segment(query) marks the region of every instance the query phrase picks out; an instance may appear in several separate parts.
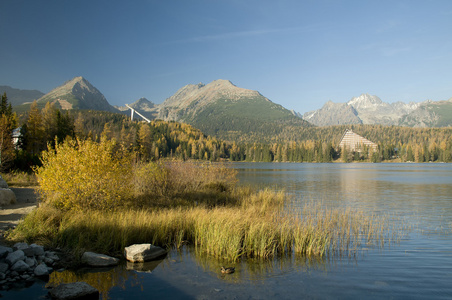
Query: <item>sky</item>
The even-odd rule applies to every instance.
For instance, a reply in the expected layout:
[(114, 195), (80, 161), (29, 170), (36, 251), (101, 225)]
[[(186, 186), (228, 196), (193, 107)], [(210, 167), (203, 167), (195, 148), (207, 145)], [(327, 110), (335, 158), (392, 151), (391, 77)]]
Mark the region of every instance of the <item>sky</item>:
[(418, 102), (430, 99), (434, 101), (452, 98), (452, 1), (428, 0), (355, 1), (325, 0), (306, 1), (266, 0), (164, 0), (160, 1), (68, 0), (0, 0), (0, 84), (22, 89), (36, 89), (46, 93), (76, 76), (82, 76), (103, 93), (111, 105), (124, 105), (144, 97), (155, 103), (161, 103), (186, 84), (208, 83), (218, 79), (228, 79), (236, 86), (257, 91), (274, 102), (301, 113), (321, 108), (329, 100), (343, 103), (363, 93), (376, 95), (386, 102)]

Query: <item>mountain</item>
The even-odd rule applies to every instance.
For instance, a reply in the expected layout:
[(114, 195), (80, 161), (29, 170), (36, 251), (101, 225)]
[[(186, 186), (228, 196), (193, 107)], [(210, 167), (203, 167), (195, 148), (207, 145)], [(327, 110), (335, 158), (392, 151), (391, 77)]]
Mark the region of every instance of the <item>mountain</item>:
[(358, 113), (353, 107), (348, 105), (344, 103), (333, 103), (332, 101), (328, 101), (322, 108), (322, 109), (310, 112), (303, 115), (304, 119), (318, 126), (340, 125), (345, 124), (362, 124), (362, 120), (358, 117)]
[[(129, 105), (131, 107), (140, 113), (144, 116), (149, 119), (153, 119), (157, 118), (158, 112), (158, 107), (152, 102), (145, 98), (140, 98), (140, 99)], [(113, 106), (120, 111), (125, 113), (129, 113), (129, 108), (126, 106)]]
[(448, 127), (452, 126), (452, 97), (448, 101), (428, 101), (424, 102), (418, 107), (416, 109), (405, 115), (399, 120), (399, 126), (422, 127)]
[(8, 98), (8, 102), (13, 106), (15, 106), (23, 104), (29, 102), (31, 102), (38, 99), (44, 95), (45, 94), (37, 90), (24, 90), (13, 88), (9, 86), (0, 86), (0, 93), (2, 96), (5, 92)]
[(213, 135), (225, 139), (246, 139), (253, 136), (257, 139), (270, 139), (280, 134), (285, 130), (284, 126), (298, 126), (305, 127), (311, 125), (280, 105), (274, 103), (256, 91), (246, 89), (238, 87), (227, 80), (216, 80), (206, 85), (201, 83), (194, 85), (187, 85), (178, 90), (174, 95), (164, 101), (158, 108), (158, 118), (167, 121), (175, 121), (184, 122), (194, 126), (209, 135)]
[(318, 110), (306, 113), (303, 116), (304, 119), (318, 126), (338, 125), (357, 124), (370, 124), (393, 125), (398, 125), (401, 117), (413, 111), (422, 105), (422, 103), (415, 103), (411, 102), (408, 104), (402, 102), (390, 103), (383, 102), (379, 97), (367, 94), (363, 94), (358, 97), (354, 97), (346, 103), (335, 104), (330, 101)]
[[(113, 112), (117, 112), (119, 111), (110, 105), (102, 93), (92, 85), (83, 77), (75, 77), (41, 97), (37, 100), (38, 104), (38, 107), (44, 107), (47, 102), (51, 102), (55, 104), (57, 108), (68, 110), (71, 109), (84, 109), (106, 111)], [(18, 111), (29, 110), (29, 105), (25, 104), (20, 107), (14, 108)]]

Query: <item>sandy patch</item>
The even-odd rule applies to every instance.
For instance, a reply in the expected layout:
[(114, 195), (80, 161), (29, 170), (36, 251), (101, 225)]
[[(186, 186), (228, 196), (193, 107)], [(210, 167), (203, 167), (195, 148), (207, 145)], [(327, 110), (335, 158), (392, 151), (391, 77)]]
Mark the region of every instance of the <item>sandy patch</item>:
[(4, 230), (13, 227), (17, 226), (20, 220), (29, 213), (35, 208), (37, 207), (38, 197), (35, 192), (34, 188), (27, 187), (21, 188), (15, 187), (10, 189), (15, 193), (16, 197), (16, 203), (11, 205), (0, 207), (0, 230)]

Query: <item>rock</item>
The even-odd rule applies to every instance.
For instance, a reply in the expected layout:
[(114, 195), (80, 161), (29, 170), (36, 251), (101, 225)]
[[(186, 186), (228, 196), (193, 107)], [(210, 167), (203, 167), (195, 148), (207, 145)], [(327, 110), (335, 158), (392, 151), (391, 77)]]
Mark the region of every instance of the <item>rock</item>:
[(14, 251), (18, 250), (22, 250), (27, 248), (30, 246), (26, 243), (24, 242), (20, 242), (18, 243), (17, 243), (13, 245), (13, 249)]
[(34, 275), (40, 277), (49, 275), (48, 268), (44, 263), (40, 263), (34, 270)]
[(0, 263), (0, 273), (7, 273), (5, 272), (9, 269), (9, 265), (6, 263)]
[(13, 252), (8, 254), (5, 261), (10, 265), (12, 266), (13, 265), (18, 261), (20, 260), (24, 260), (25, 259), (25, 255), (23, 251), (21, 250), (17, 250)]
[(0, 206), (10, 205), (11, 204), (16, 203), (16, 197), (14, 193), (11, 189), (4, 188), (0, 188)]
[(26, 243), (16, 243), (13, 247), (13, 249), (14, 251), (21, 250), (23, 251), (25, 256), (30, 257), (34, 256), (34, 250)]
[(166, 252), (164, 249), (150, 244), (135, 244), (125, 248), (124, 252), (124, 256), (125, 256), (127, 260), (134, 262), (142, 262), (149, 261), (164, 255)]
[(20, 274), (16, 271), (12, 271), (10, 275), (12, 277), (16, 277)]
[(0, 176), (0, 188), (8, 189), (9, 187), (5, 180), (3, 179), (1, 175)]
[(40, 256), (45, 255), (44, 248), (44, 247), (39, 245), (33, 244), (31, 244), (30, 247), (32, 250), (33, 248), (34, 256)]
[(56, 252), (49, 251), (47, 252), (45, 252), (45, 257), (52, 259), (54, 261), (58, 261), (59, 259), (59, 257), (54, 253)]
[(99, 254), (91, 252), (85, 252), (82, 256), (82, 263), (83, 263), (90, 266), (97, 267), (101, 267), (114, 266), (118, 264), (119, 263), (119, 259), (102, 254)]
[(64, 284), (60, 284), (60, 285), (50, 290), (49, 292), (52, 298), (60, 300), (73, 299), (99, 299), (99, 291), (85, 282), (76, 282), (74, 283)]
[(22, 260), (18, 260), (11, 268), (11, 270), (19, 273), (22, 273), (30, 269), (30, 266)]
[(37, 263), (35, 258), (33, 257), (28, 257), (25, 259), (25, 263), (30, 267), (34, 267)]
[(0, 247), (0, 258), (2, 258), (6, 256), (10, 253), (13, 252), (13, 249), (9, 247), (1, 246)]
[(50, 258), (46, 257), (45, 257), (43, 261), (44, 263), (48, 265), (52, 265), (54, 264), (54, 260)]

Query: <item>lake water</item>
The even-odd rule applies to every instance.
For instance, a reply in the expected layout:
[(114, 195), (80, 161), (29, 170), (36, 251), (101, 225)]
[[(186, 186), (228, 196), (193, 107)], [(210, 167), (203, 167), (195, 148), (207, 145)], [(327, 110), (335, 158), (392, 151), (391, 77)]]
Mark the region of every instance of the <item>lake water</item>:
[[(96, 282), (102, 293), (101, 299), (146, 299), (150, 298), (179, 299), (361, 299), (452, 299), (452, 164), (309, 164), (275, 163), (238, 163), (230, 165), (239, 171), (238, 175), (241, 183), (284, 190), (291, 195), (295, 205), (313, 201), (327, 207), (360, 209), (374, 215), (387, 214), (394, 216), (394, 222), (398, 222), (411, 229), (397, 242), (380, 249), (374, 248), (364, 249), (357, 258), (332, 258), (313, 260), (292, 257), (277, 259), (262, 263), (243, 261), (236, 265), (236, 273), (224, 275), (219, 272), (222, 263), (197, 254), (190, 247), (180, 251), (171, 251), (165, 259), (140, 266), (141, 270), (132, 270), (131, 265), (124, 264), (116, 268), (101, 272), (83, 271), (77, 274), (65, 272), (51, 274), (56, 281), (61, 277)], [(2, 293), (4, 299), (39, 298), (46, 294), (44, 283), (37, 283), (26, 289)]]

